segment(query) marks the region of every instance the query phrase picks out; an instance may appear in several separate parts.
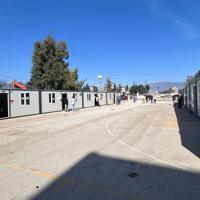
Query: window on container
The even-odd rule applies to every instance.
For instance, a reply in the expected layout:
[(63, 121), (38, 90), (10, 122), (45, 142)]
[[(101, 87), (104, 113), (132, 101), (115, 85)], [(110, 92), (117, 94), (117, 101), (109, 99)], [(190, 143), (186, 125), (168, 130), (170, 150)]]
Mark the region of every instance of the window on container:
[(52, 102), (51, 93), (49, 93), (49, 103), (51, 103)]
[(21, 93), (21, 105), (25, 105), (25, 100), (24, 93)]
[(26, 105), (30, 105), (30, 94), (28, 93), (26, 93)]
[(90, 101), (91, 99), (91, 94), (87, 94), (87, 100)]
[(52, 93), (52, 103), (55, 103), (55, 93)]
[(21, 105), (30, 105), (30, 94), (28, 93), (21, 93)]

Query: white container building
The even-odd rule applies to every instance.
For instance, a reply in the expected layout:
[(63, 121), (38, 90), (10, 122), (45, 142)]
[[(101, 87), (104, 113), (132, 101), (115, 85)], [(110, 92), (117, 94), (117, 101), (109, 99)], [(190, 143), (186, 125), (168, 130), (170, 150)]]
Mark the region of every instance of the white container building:
[(27, 90), (10, 90), (10, 117), (16, 117), (30, 115), (39, 114), (39, 91)]

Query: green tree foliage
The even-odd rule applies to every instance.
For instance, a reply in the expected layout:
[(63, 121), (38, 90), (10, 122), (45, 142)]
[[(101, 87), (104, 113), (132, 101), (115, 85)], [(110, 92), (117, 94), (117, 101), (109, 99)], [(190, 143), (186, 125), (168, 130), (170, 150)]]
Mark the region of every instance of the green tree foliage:
[(139, 93), (140, 94), (147, 94), (149, 92), (150, 88), (150, 86), (149, 85), (143, 86), (145, 85), (139, 84), (140, 85), (133, 84), (130, 89), (130, 93), (135, 95), (135, 94)]
[(77, 86), (80, 85), (81, 85), (79, 81), (78, 80), (78, 68), (73, 69), (75, 70), (70, 70), (69, 67), (66, 72), (66, 76), (64, 89), (71, 90), (77, 90), (81, 89)]
[(137, 94), (138, 90), (138, 86), (135, 84), (133, 84), (130, 88), (130, 93), (133, 94)]
[(186, 80), (186, 85), (189, 85), (194, 83), (199, 80), (200, 80), (200, 70), (193, 76), (188, 76)]
[(3, 81), (0, 81), (0, 89), (4, 88), (3, 87)]
[(112, 91), (115, 92), (117, 91), (117, 87), (115, 83), (114, 83)]
[(126, 85), (125, 90), (128, 91), (129, 91), (129, 87), (130, 86)]
[(90, 88), (88, 84), (86, 84), (82, 89), (82, 91), (86, 92), (90, 92)]
[(147, 84), (145, 87), (146, 89), (146, 93), (148, 93), (150, 89), (150, 85)]
[(120, 82), (117, 88), (117, 92), (120, 93), (121, 93), (122, 87)]
[(98, 87), (97, 86), (93, 86), (93, 90), (94, 92), (98, 92)]
[(36, 42), (34, 45), (34, 50), (32, 59), (33, 63), (30, 83), (31, 87), (39, 89), (62, 89), (65, 85), (66, 78), (66, 74), (68, 69), (68, 64), (66, 61), (68, 58), (68, 54), (67, 47), (66, 43), (62, 41), (60, 42), (56, 42), (52, 36), (48, 34), (48, 36), (45, 40), (40, 42)]
[(106, 83), (106, 90), (107, 92), (111, 92), (112, 90), (112, 82), (109, 76), (107, 76)]
[(186, 80), (186, 85), (189, 85), (194, 83), (195, 81), (195, 76), (188, 76)]
[(195, 79), (198, 80), (200, 80), (200, 69), (195, 75)]

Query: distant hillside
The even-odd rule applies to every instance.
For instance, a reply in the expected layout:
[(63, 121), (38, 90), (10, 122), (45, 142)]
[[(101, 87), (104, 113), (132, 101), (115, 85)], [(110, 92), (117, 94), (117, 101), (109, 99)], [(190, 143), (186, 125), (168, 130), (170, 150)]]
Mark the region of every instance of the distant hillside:
[(157, 91), (158, 86), (159, 87), (159, 91), (162, 91), (170, 89), (168, 88), (177, 87), (179, 89), (185, 88), (184, 87), (184, 82), (154, 82), (156, 83), (151, 83), (149, 84), (151, 89), (149, 90), (152, 92)]

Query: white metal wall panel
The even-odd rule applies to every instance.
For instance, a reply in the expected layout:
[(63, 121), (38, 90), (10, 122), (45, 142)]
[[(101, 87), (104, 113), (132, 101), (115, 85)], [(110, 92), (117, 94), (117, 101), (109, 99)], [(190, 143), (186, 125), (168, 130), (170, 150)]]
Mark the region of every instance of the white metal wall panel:
[(116, 97), (115, 93), (107, 93), (107, 100), (108, 106), (110, 104), (114, 104), (115, 100), (115, 95)]
[(190, 92), (191, 98), (190, 103), (191, 107), (191, 111), (195, 112), (193, 111), (195, 111), (194, 104), (194, 88), (195, 84), (192, 84), (190, 87)]
[[(95, 100), (94, 102), (95, 97), (95, 93), (96, 94), (98, 93), (90, 92), (85, 92), (83, 93), (84, 101), (84, 107), (87, 108), (85, 107), (90, 107), (95, 106)], [(90, 98), (88, 98), (88, 95), (90, 95)]]
[(98, 93), (99, 100), (99, 104), (102, 105), (106, 105), (106, 93)]
[(187, 94), (187, 107), (189, 110), (190, 106), (190, 91), (189, 93), (190, 89), (189, 88), (191, 87), (187, 86), (186, 90)]
[[(60, 91), (41, 91), (42, 109), (42, 113), (52, 112), (57, 111), (61, 111), (62, 109), (62, 96)], [(55, 103), (52, 102), (52, 95), (51, 96), (51, 102), (49, 102), (49, 94), (52, 94), (54, 93), (55, 95)]]
[(72, 108), (71, 100), (73, 95), (74, 93), (75, 95), (75, 100), (76, 98), (75, 105), (75, 109), (79, 109), (82, 108), (82, 92), (65, 92), (67, 93), (68, 101), (68, 109), (71, 110)]
[[(39, 114), (39, 93), (38, 91), (18, 90), (11, 90), (10, 97), (11, 106), (10, 104), (11, 112), (11, 117), (23, 116), (28, 115)], [(23, 106), (21, 103), (21, 94), (25, 94), (26, 96), (26, 93), (29, 93), (29, 97), (30, 103), (29, 105), (26, 105), (26, 102)], [(23, 99), (26, 101), (26, 98)]]

